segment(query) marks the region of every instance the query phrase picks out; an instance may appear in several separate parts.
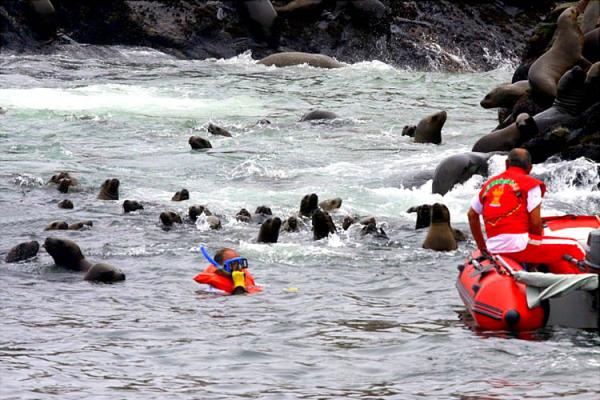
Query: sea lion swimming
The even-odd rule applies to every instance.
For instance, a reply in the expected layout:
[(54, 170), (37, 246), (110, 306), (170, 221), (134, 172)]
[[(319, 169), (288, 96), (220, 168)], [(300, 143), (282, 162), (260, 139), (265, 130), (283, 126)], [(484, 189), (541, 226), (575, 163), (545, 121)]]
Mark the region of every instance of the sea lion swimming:
[(68, 228), (68, 224), (64, 221), (54, 221), (47, 225), (45, 229), (46, 231), (51, 230), (67, 230)]
[(319, 54), (315, 54), (299, 52), (285, 52), (273, 54), (258, 61), (258, 63), (267, 66), (285, 67), (305, 64), (317, 68), (325, 68), (330, 69), (343, 67), (343, 65), (331, 57)]
[(119, 191), (118, 193), (120, 182), (118, 179), (106, 179), (101, 186), (100, 191), (97, 198), (101, 200), (119, 200)]
[(531, 88), (529, 82), (526, 80), (510, 83), (500, 85), (491, 90), (480, 102), (481, 107), (488, 109), (489, 108), (508, 108), (512, 109), (517, 100), (530, 92)]
[(317, 120), (329, 120), (338, 118), (338, 115), (333, 112), (325, 110), (319, 109), (308, 112), (301, 117), (300, 122), (310, 121)]
[(269, 218), (262, 223), (257, 240), (258, 243), (277, 243), (282, 222), (280, 218), (276, 217), (272, 217), (274, 218)]
[(318, 196), (314, 193), (305, 195), (302, 199), (299, 212), (300, 216), (311, 217), (317, 209), (318, 211)]
[[(408, 213), (417, 212), (417, 219), (415, 227), (416, 230), (428, 227), (431, 225), (431, 217), (432, 209), (433, 205), (425, 204), (418, 206), (409, 208), (407, 211)], [(450, 217), (448, 217), (448, 223), (455, 239), (457, 242), (466, 240), (466, 235), (461, 231), (452, 227), (450, 221)]]
[(116, 268), (110, 265), (104, 263), (100, 263), (93, 265), (84, 257), (79, 246), (73, 241), (66, 239), (54, 238), (50, 237), (45, 240), (44, 247), (53, 259), (56, 265), (62, 267), (75, 271), (85, 272), (84, 280), (91, 281), (95, 281), (107, 283), (121, 281), (125, 279), (125, 274)]
[(78, 185), (78, 180), (72, 176), (67, 172), (60, 172), (57, 174), (53, 175), (50, 179), (49, 183), (57, 184), (57, 190), (62, 193), (68, 193), (69, 187)]
[(72, 270), (87, 272), (92, 265), (89, 261), (86, 260), (77, 244), (71, 240), (49, 237), (45, 241), (43, 246), (53, 259), (56, 265)]
[(207, 216), (206, 217), (206, 222), (210, 228), (210, 229), (215, 230), (221, 229), (222, 225), (220, 219), (217, 217), (213, 215), (209, 215)]
[(176, 223), (181, 225), (182, 221), (180, 215), (172, 211), (165, 211), (167, 212), (162, 212), (159, 217), (160, 220), (164, 226), (169, 227)]
[(208, 128), (207, 127), (208, 132), (214, 135), (222, 136), (227, 137), (232, 137), (231, 133), (230, 133), (226, 130), (218, 126), (211, 123), (209, 123)]
[(584, 37), (577, 20), (580, 11), (575, 7), (569, 7), (559, 15), (553, 44), (550, 49), (537, 59), (531, 66), (528, 73), (528, 79), (532, 89), (532, 93), (547, 98), (555, 98), (557, 94), (557, 83), (564, 73), (578, 63), (583, 61), (582, 52)]
[(93, 226), (93, 222), (89, 220), (85, 220), (87, 221), (82, 221), (71, 224), (69, 224), (67, 229), (70, 230), (79, 230), (84, 228), (91, 227)]
[(423, 118), (417, 125), (415, 132), (414, 139), (415, 143), (427, 143), (440, 144), (442, 139), (441, 136), (441, 131), (447, 119), (447, 113), (444, 111), (440, 111)]
[(492, 154), (479, 153), (475, 152), (470, 152), (450, 156), (441, 161), (435, 169), (432, 186), (432, 193), (444, 195), (449, 191), (457, 184), (465, 182), (476, 174), (486, 176), (488, 173), (488, 161)]
[(207, 216), (211, 215), (210, 212), (206, 214), (206, 211), (208, 211), (205, 206), (199, 205), (193, 205), (195, 206), (190, 206), (188, 209), (188, 217), (192, 222), (196, 222), (197, 218), (201, 215), (203, 214), (208, 215)]
[(533, 118), (526, 114), (521, 114), (517, 117), (516, 121), (505, 128), (489, 133), (478, 140), (472, 148), (472, 152), (477, 152), (486, 153), (498, 151), (509, 151), (534, 137), (538, 132), (538, 128), (535, 123)]
[(71, 200), (65, 199), (64, 199), (57, 204), (59, 208), (66, 209), (73, 209), (74, 207), (74, 206)]
[(252, 217), (248, 210), (244, 208), (242, 208), (236, 215), (236, 220), (241, 222), (248, 223), (250, 222)]
[(284, 223), (281, 229), (286, 232), (294, 232), (298, 231), (299, 227), (299, 223), (298, 219), (294, 216), (290, 216)]
[(211, 143), (207, 140), (199, 136), (191, 136), (188, 141), (189, 144), (193, 150), (198, 150), (212, 148), (212, 147)]
[(337, 198), (325, 200), (319, 203), (319, 206), (322, 210), (330, 212), (334, 211), (340, 208), (342, 204), (342, 199), (338, 197)]
[(84, 276), (84, 280), (89, 281), (105, 283), (112, 283), (126, 280), (126, 277), (124, 273), (111, 265), (104, 263), (96, 263), (88, 270)]
[(185, 188), (180, 191), (177, 191), (173, 196), (171, 200), (174, 201), (182, 201), (189, 200), (189, 191)]
[(125, 200), (123, 203), (123, 207), (124, 213), (127, 213), (139, 210), (143, 210), (144, 208), (142, 204), (136, 201), (132, 200)]
[(314, 240), (319, 240), (326, 237), (331, 233), (336, 233), (336, 228), (331, 217), (327, 212), (317, 209), (312, 215), (313, 236)]
[(437, 251), (448, 251), (457, 249), (457, 244), (450, 226), (450, 214), (448, 209), (445, 205), (438, 203), (434, 203), (431, 209), (431, 224), (425, 240), (422, 247), (426, 249), (431, 249)]
[(14, 247), (10, 249), (5, 258), (5, 262), (9, 263), (13, 263), (25, 260), (33, 257), (37, 255), (40, 247), (38, 241), (33, 241), (21, 243)]

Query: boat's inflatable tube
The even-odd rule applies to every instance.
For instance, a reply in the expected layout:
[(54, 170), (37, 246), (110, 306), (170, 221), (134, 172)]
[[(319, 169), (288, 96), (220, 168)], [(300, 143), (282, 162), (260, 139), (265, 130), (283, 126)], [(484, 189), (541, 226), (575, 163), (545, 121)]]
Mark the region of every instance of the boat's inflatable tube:
[[(232, 294), (234, 290), (234, 282), (230, 278), (217, 274), (217, 268), (210, 264), (205, 270), (194, 277), (194, 280), (200, 284), (206, 284), (230, 294)], [(245, 268), (244, 272), (245, 278), (245, 288), (248, 294), (254, 293), (262, 291), (261, 287), (256, 285), (253, 277), (249, 271)]]

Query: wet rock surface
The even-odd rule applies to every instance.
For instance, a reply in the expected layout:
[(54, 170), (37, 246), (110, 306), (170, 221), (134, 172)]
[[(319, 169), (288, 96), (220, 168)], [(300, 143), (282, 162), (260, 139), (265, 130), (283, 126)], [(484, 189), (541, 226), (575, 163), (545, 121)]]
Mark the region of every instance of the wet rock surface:
[[(6, 0), (0, 7), (0, 46), (6, 50), (20, 52), (50, 52), (63, 43), (114, 44), (148, 46), (182, 58), (229, 58), (250, 49), (257, 60), (278, 51), (299, 51), (324, 54), (345, 62), (353, 62), (378, 59), (398, 66), (429, 70), (485, 70), (495, 68), (506, 59), (518, 59), (528, 43), (529, 33), (549, 9), (550, 1), (525, 2), (509, 1), (402, 1), (390, 0), (354, 2), (327, 0), (308, 2), (306, 7), (287, 7), (292, 1), (272, 1), (275, 10), (280, 10), (273, 22), (262, 26), (241, 1), (224, 0), (220, 1), (177, 1), (171, 0), (80, 2), (72, 0), (51, 0), (55, 10), (56, 33), (52, 32), (53, 25), (39, 19), (27, 18), (28, 12), (23, 1)], [(541, 47), (551, 28), (539, 31), (540, 40), (529, 43), (530, 53)]]

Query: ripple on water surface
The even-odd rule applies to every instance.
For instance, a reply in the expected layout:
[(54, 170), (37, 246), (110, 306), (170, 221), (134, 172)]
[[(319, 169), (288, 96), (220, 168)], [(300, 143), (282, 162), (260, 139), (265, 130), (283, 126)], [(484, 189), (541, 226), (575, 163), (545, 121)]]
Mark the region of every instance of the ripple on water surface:
[[(2, 333), (0, 341), (0, 390), (3, 398), (192, 398), (598, 398), (600, 341), (596, 333), (557, 328), (522, 337), (473, 331), (454, 287), (455, 267), (467, 254), (473, 243), (462, 244), (455, 252), (433, 253), (420, 248), (426, 232), (414, 230), (415, 215), (406, 213), (409, 206), (440, 201), (449, 206), (455, 226), (467, 232), (466, 210), (484, 178), (474, 177), (443, 197), (431, 194), (432, 171), (442, 158), (468, 150), (475, 140), (495, 126), (496, 115), (477, 106), (490, 87), (511, 78), (508, 71), (460, 74), (426, 73), (399, 70), (379, 62), (366, 62), (326, 71), (304, 66), (282, 69), (255, 64), (247, 54), (228, 60), (181, 61), (150, 50), (99, 47), (85, 57), (70, 49), (55, 56), (0, 56), (0, 106), (7, 109), (0, 128), (0, 202), (2, 206), (0, 248), (3, 253), (19, 242), (55, 236), (75, 240), (89, 259), (117, 265), (127, 273), (127, 281), (116, 285), (88, 284), (77, 274), (57, 268), (43, 249), (34, 259), (16, 264), (0, 264)], [(281, 232), (279, 244), (256, 244), (257, 225), (240, 223), (233, 218), (238, 209), (268, 205), (278, 217), (286, 217), (297, 211), (303, 195), (315, 192), (323, 199), (341, 196), (344, 205), (333, 217), (339, 227), (344, 215), (375, 216), (390, 239), (362, 238), (357, 226), (314, 243), (309, 226), (296, 233)], [(569, 163), (550, 161), (533, 169), (550, 183), (544, 213), (600, 213), (598, 166), (582, 159)], [(252, 272), (265, 291), (256, 296), (226, 297), (200, 289), (191, 278), (206, 265), (198, 250), (201, 243), (212, 251), (223, 246), (234, 247), (250, 259)], [(449, 112), (441, 146), (417, 145), (401, 135), (403, 127), (441, 109)], [(161, 229), (157, 215), (168, 209), (184, 215), (193, 204), (203, 204), (222, 219), (223, 229), (215, 232), (202, 223), (180, 225), (168, 231)], [(100, 183), (113, 176), (121, 179), (120, 198), (141, 200), (145, 209), (124, 216), (120, 203), (95, 199)], [(81, 180), (79, 189), (64, 195), (45, 183), (58, 170), (69, 170)], [(94, 220), (93, 228), (82, 231), (43, 231), (50, 220)], [(335, 111), (341, 118), (323, 123), (299, 123), (300, 116), (314, 107)], [(187, 141), (192, 134), (209, 138), (214, 149), (203, 152), (190, 151)], [(211, 136), (205, 131), (210, 122), (231, 130), (232, 138)], [(187, 187), (191, 200), (178, 203), (170, 201), (173, 193)], [(74, 202), (73, 210), (59, 209), (56, 204), (66, 197)], [(491, 159), (491, 172), (502, 170), (503, 156)]]

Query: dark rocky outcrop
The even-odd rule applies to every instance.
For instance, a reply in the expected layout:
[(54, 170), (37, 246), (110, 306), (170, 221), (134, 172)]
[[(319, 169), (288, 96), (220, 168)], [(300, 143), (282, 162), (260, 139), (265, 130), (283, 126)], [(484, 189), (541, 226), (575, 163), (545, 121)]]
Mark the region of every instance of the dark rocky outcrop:
[[(55, 10), (55, 15), (44, 16), (44, 20), (31, 18), (24, 0), (4, 0), (0, 6), (0, 48), (18, 52), (50, 52), (62, 43), (75, 41), (79, 43), (112, 45), (116, 44), (149, 46), (182, 58), (229, 58), (250, 49), (257, 60), (278, 51), (298, 51), (323, 54), (348, 62), (378, 59), (396, 65), (428, 70), (484, 70), (496, 67), (501, 59), (518, 57), (526, 47), (528, 33), (549, 8), (551, 1), (522, 2), (514, 0), (480, 1), (469, 0), (423, 1), (376, 0), (339, 1), (333, 0), (311, 1), (309, 7), (297, 9), (287, 7), (291, 0), (272, 0), (275, 11), (271, 12), (266, 0), (266, 13), (253, 11), (246, 2), (235, 0), (158, 0), (136, 1), (110, 0), (101, 1), (51, 0)], [(529, 53), (538, 52), (552, 32), (551, 26), (537, 34), (542, 38), (529, 43)], [(54, 23), (59, 33), (54, 40)]]

